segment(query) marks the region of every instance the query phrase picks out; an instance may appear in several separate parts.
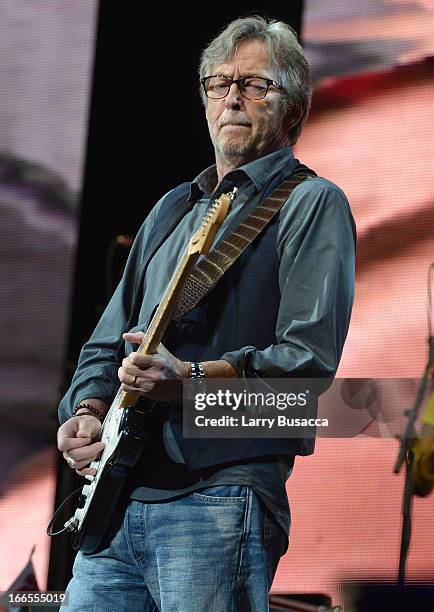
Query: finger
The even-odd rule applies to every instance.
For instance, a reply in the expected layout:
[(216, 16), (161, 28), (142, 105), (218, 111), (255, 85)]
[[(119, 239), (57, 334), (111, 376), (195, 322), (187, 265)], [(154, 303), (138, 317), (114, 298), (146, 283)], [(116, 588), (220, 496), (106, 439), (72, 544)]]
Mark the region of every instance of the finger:
[[(82, 467), (84, 466), (79, 466), (78, 462), (76, 461), (71, 457), (70, 457), (68, 453), (64, 452), (63, 455), (64, 458), (70, 468), (75, 469), (78, 467)], [(87, 465), (91, 462), (88, 462), (90, 461), (86, 462), (86, 466)]]
[(138, 332), (130, 333), (128, 332), (123, 334), (123, 339), (132, 344), (140, 344), (142, 341), (144, 337), (144, 332)]
[(142, 372), (143, 374), (143, 370), (139, 369), (137, 366), (132, 364), (128, 359), (129, 358), (125, 358), (122, 363), (121, 369), (124, 370), (122, 371), (132, 377), (135, 376), (139, 376)]
[(100, 426), (95, 427), (97, 428), (93, 428), (90, 432), (86, 429), (87, 430), (79, 430), (77, 433), (77, 438), (80, 439), (84, 439), (92, 441), (94, 439), (99, 436), (98, 435), (100, 430)]
[(81, 461), (74, 461), (74, 464), (71, 466), (73, 469), (80, 470), (84, 468), (91, 466), (89, 465), (98, 457), (90, 457), (92, 458), (85, 459)]
[(98, 435), (100, 428), (101, 424), (99, 420), (96, 416), (92, 415), (77, 415), (78, 425), (76, 437), (83, 438), (94, 438)]
[(65, 440), (75, 438), (77, 430), (77, 424), (76, 419), (71, 418), (60, 426), (57, 433), (57, 438), (58, 446), (64, 443)]
[(63, 455), (69, 466), (75, 469), (80, 469), (88, 465), (97, 458), (101, 457), (101, 453), (93, 455), (87, 455), (81, 458), (80, 459), (72, 456), (68, 453), (64, 453)]
[(161, 370), (154, 367), (154, 364), (147, 362), (141, 363), (140, 368), (125, 359), (122, 364), (122, 365), (118, 370), (118, 376), (121, 381), (127, 384), (133, 385), (133, 386), (137, 384), (137, 379), (142, 378), (147, 378), (150, 376), (152, 377), (157, 372)]
[[(95, 456), (86, 458), (82, 460), (74, 460), (70, 457), (66, 456), (65, 458), (70, 468), (77, 470), (81, 470), (84, 468), (88, 468), (93, 461), (97, 460), (100, 456)], [(92, 468), (92, 470), (94, 469), (96, 468)]]
[(153, 385), (162, 381), (165, 377), (163, 372), (154, 368), (145, 371), (139, 371), (139, 375), (132, 375), (127, 373), (122, 367), (118, 369), (118, 375), (120, 382), (133, 391), (137, 392), (139, 390), (147, 390)]
[(164, 358), (159, 355), (155, 354), (151, 355), (143, 354), (136, 351), (131, 353), (123, 360), (122, 365), (123, 367), (131, 369), (135, 367), (140, 370), (147, 369), (154, 366), (159, 367), (163, 363)]
[(82, 437), (80, 438), (67, 438), (59, 439), (58, 446), (59, 451), (63, 452), (65, 451), (69, 451), (73, 449), (80, 448), (89, 445), (91, 441), (91, 437)]
[(89, 461), (93, 457), (99, 455), (103, 450), (106, 445), (102, 442), (97, 442), (84, 447), (85, 448), (74, 449), (64, 453), (65, 458), (69, 457), (76, 461), (81, 461), (85, 459)]
[(118, 377), (121, 382), (130, 386), (133, 386), (137, 379), (137, 377), (136, 376), (132, 376), (130, 373), (126, 372), (124, 368), (120, 367), (118, 370)]
[(128, 385), (123, 383), (121, 386), (122, 391), (129, 393), (135, 394), (139, 396), (144, 395), (150, 390), (154, 387), (153, 386), (145, 387), (147, 388), (139, 387), (141, 388), (130, 386)]

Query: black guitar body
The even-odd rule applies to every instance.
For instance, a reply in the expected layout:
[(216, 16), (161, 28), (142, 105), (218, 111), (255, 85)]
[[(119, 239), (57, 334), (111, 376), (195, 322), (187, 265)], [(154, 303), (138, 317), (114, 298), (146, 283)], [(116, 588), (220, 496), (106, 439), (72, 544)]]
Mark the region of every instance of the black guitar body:
[[(100, 547), (103, 539), (118, 507), (119, 500), (129, 471), (138, 461), (148, 441), (148, 437), (146, 433), (147, 425), (147, 418), (152, 408), (145, 409), (140, 403), (137, 407), (129, 407), (123, 408), (123, 415), (119, 427), (120, 438), (116, 449), (104, 467), (86, 515), (78, 532), (72, 535), (72, 543), (73, 547), (85, 553), (93, 553)], [(79, 508), (83, 506), (85, 499), (82, 495), (78, 504)]]

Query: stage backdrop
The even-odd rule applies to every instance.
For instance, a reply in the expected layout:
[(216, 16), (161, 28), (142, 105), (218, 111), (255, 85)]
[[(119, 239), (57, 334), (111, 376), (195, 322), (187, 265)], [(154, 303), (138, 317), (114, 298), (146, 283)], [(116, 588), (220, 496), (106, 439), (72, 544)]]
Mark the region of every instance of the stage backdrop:
[(0, 590), (4, 590), (24, 567), (32, 547), (36, 546), (33, 558), (40, 588), (45, 588), (48, 563), (49, 539), (44, 532), (54, 505), (56, 451), (55, 447), (56, 411), (64, 365), (77, 228), (76, 216), (82, 182), (97, 6), (96, 0), (38, 0), (0, 0), (0, 297), (2, 313), (0, 338)]
[[(48, 540), (44, 533), (53, 504), (55, 451), (53, 441), (57, 423), (48, 419), (55, 412), (64, 359), (76, 233), (76, 211), (81, 185), (97, 5), (96, 0), (40, 0), (36, 2), (0, 0), (0, 205), (2, 215), (0, 273), (2, 294), (0, 436), (0, 589), (5, 589), (24, 565), (32, 547), (36, 543), (35, 564), (40, 587), (45, 587), (48, 558)], [(316, 88), (313, 114), (296, 148), (297, 156), (319, 173), (338, 183), (347, 192), (358, 226), (357, 290), (352, 322), (339, 373), (345, 377), (399, 378), (420, 376), (426, 356), (426, 271), (434, 256), (433, 99), (434, 5), (429, 0), (335, 0), (305, 3), (304, 43), (313, 66)], [(397, 448), (396, 440), (364, 436), (353, 440), (319, 440), (313, 457), (299, 459), (288, 485), (293, 521), (290, 546), (276, 577), (273, 591), (300, 592), (325, 591), (340, 601), (338, 582), (342, 576), (376, 575), (393, 580), (398, 566), (402, 478), (392, 474)], [(415, 502), (413, 539), (409, 560), (409, 576), (414, 579), (432, 578), (434, 567), (432, 536), (433, 497)]]
[[(340, 377), (404, 378), (421, 376), (427, 354), (427, 277), (429, 264), (434, 261), (434, 58), (434, 2), (426, 0), (337, 0), (322, 2), (306, 1), (302, 34), (314, 74), (316, 89), (312, 115), (296, 148), (296, 155), (322, 175), (338, 183), (348, 195), (358, 228), (356, 292), (352, 321), (339, 372)], [(274, 585), (274, 591), (331, 591), (339, 604), (338, 580), (343, 576), (376, 576), (391, 580), (396, 578), (399, 555), (403, 477), (392, 474), (399, 443), (394, 439), (381, 439), (365, 435), (355, 439), (319, 440), (313, 457), (298, 459), (287, 489), (292, 509), (293, 526), (289, 550), (281, 564)], [(434, 579), (433, 515), (434, 497), (415, 501), (412, 543), (408, 563), (408, 578), (415, 580)], [(414, 401), (414, 393), (408, 393), (409, 402)]]

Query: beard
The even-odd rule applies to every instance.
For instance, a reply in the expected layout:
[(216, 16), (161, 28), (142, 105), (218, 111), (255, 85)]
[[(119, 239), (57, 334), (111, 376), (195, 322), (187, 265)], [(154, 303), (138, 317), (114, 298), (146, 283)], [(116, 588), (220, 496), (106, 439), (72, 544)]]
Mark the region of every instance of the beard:
[[(273, 121), (265, 121), (256, 125), (256, 129), (254, 133), (251, 132), (252, 122), (241, 114), (234, 116), (222, 114), (216, 126), (215, 133), (209, 125), (211, 139), (216, 153), (219, 157), (237, 167), (254, 160), (282, 147), (287, 143), (283, 131), (282, 124), (279, 117), (275, 116)], [(244, 125), (247, 127), (242, 127), (234, 128), (238, 133), (231, 133), (233, 128), (228, 128), (222, 127), (232, 123), (239, 125)]]
[(257, 143), (251, 138), (240, 140), (242, 139), (224, 139), (220, 138), (219, 140), (213, 143), (216, 152), (222, 157), (228, 160), (249, 160), (257, 155)]

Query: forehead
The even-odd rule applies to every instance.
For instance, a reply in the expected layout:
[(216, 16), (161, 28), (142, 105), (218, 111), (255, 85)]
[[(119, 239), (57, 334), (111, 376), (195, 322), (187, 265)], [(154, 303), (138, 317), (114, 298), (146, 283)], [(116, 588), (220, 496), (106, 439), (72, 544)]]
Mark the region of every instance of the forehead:
[(266, 45), (262, 40), (249, 40), (241, 43), (237, 48), (236, 52), (230, 59), (223, 63), (214, 65), (213, 73), (223, 74), (229, 76), (233, 76), (237, 74), (264, 76), (269, 75), (271, 71), (270, 59)]

